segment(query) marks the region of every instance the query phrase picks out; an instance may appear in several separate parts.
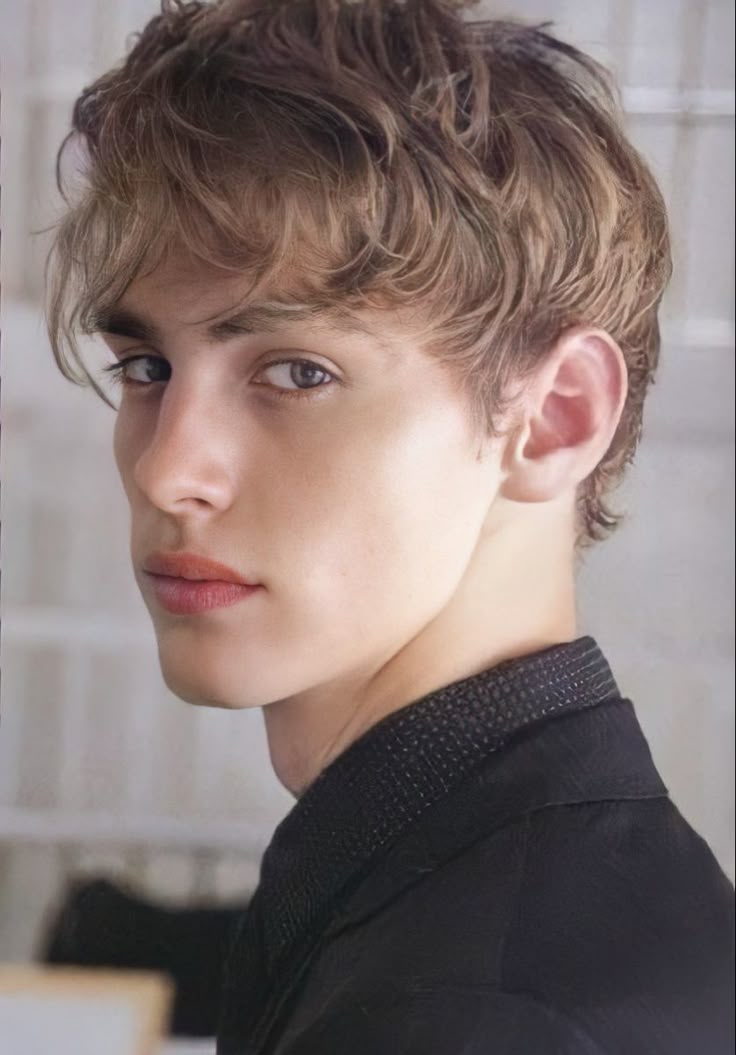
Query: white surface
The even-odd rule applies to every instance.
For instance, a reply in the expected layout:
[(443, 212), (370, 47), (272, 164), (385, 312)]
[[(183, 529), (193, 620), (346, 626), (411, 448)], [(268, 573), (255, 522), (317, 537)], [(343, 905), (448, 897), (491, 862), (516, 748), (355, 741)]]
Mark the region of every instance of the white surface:
[(139, 1049), (139, 1025), (134, 1008), (122, 1001), (114, 999), (60, 997), (49, 995), (13, 993), (0, 995), (0, 1033), (3, 1055), (39, 1055), (46, 1052), (55, 1055), (100, 1055), (100, 1046), (104, 1039), (104, 1055), (129, 1055)]

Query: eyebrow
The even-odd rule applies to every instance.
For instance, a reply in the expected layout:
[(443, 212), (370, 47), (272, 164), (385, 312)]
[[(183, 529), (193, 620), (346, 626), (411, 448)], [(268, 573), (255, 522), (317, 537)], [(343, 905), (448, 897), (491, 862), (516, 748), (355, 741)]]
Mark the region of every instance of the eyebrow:
[[(306, 305), (262, 302), (241, 309), (224, 319), (210, 323), (205, 332), (206, 339), (212, 343), (221, 344), (239, 336), (274, 332), (285, 323), (309, 320), (325, 322), (335, 329), (348, 334), (362, 333), (373, 337), (377, 336), (367, 325), (345, 310), (337, 312)], [(95, 316), (90, 332), (97, 332), (155, 343), (163, 343), (163, 333), (150, 318), (121, 308), (114, 308), (108, 311), (103, 311)]]

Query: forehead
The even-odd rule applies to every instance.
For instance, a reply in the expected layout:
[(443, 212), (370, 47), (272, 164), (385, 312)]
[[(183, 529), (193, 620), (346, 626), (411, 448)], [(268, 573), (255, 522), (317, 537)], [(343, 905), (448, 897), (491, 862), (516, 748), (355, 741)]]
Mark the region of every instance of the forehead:
[(311, 299), (293, 283), (253, 292), (253, 280), (235, 272), (181, 254), (164, 259), (153, 269), (134, 280), (117, 303), (98, 314), (96, 328), (103, 332), (144, 339), (158, 339), (170, 331), (193, 330), (214, 343), (221, 343), (237, 336), (263, 334), (287, 331), (298, 325), (301, 331), (330, 334), (359, 336), (388, 348), (396, 341), (416, 340), (428, 327), (418, 312), (397, 307), (369, 308), (350, 307), (340, 302), (329, 304)]
[[(135, 278), (118, 302), (110, 310), (110, 314), (143, 316), (165, 329), (171, 323), (184, 327), (204, 327), (236, 311), (245, 312), (249, 306), (254, 319), (259, 311), (271, 303), (274, 308), (279, 298), (260, 295), (256, 301), (248, 295), (253, 283), (240, 274), (193, 258), (183, 254), (169, 255), (154, 268)], [(309, 306), (293, 298), (285, 298), (280, 311), (284, 316), (291, 307), (295, 317)], [(267, 311), (261, 311), (265, 323)]]

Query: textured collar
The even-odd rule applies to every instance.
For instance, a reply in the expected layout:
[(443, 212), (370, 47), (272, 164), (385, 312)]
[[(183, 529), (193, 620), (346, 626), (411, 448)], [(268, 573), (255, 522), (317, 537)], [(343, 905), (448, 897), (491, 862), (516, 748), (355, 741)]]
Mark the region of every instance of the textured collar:
[(269, 975), (323, 918), (342, 890), (361, 876), (378, 853), (388, 847), (431, 806), (446, 796), (516, 732), (547, 717), (587, 708), (620, 695), (608, 663), (593, 638), (588, 636), (505, 662), (441, 688), (396, 711), (367, 731), (324, 770), (278, 827), (263, 860), (257, 898), (262, 950)]

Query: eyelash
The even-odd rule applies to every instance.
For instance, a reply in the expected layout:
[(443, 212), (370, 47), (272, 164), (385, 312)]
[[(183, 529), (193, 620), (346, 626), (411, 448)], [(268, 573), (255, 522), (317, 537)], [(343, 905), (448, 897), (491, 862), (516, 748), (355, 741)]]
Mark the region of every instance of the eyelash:
[[(305, 389), (288, 389), (266, 385), (278, 398), (293, 399), (313, 399), (321, 391), (337, 380), (331, 372), (311, 360), (299, 358), (286, 358), (262, 364), (264, 370), (277, 365), (294, 364), (304, 364), (331, 378), (331, 382), (327, 384), (314, 385)], [(146, 388), (163, 380), (144, 382), (136, 381), (127, 377), (124, 371), (131, 363), (143, 360), (165, 363), (163, 357), (148, 355), (138, 355), (128, 357), (103, 367), (103, 372), (111, 376), (112, 383), (124, 387), (137, 387)]]

